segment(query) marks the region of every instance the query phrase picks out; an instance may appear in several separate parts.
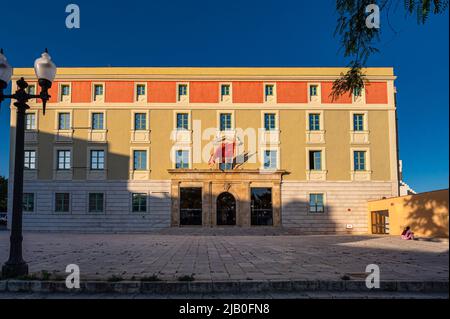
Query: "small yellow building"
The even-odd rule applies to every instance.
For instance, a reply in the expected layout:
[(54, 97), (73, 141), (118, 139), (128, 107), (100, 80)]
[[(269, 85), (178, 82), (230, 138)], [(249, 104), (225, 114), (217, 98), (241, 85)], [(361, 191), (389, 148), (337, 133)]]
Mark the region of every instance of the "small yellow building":
[(369, 213), (368, 218), (368, 228), (372, 234), (381, 234), (400, 235), (405, 227), (409, 226), (414, 233), (416, 237), (449, 237), (449, 190), (441, 190), (416, 194), (371, 201), (368, 202), (368, 209)]

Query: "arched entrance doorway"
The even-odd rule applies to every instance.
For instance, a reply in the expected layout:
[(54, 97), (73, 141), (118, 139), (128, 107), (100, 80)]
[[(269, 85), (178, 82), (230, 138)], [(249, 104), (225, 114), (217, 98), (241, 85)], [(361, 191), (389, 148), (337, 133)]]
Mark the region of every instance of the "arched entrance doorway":
[(224, 192), (219, 195), (217, 199), (217, 225), (236, 225), (236, 201), (233, 195), (228, 192)]

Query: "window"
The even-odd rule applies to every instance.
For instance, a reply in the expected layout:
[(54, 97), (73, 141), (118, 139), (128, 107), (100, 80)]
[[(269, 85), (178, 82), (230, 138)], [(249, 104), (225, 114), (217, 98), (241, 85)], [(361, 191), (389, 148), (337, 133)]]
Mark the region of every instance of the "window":
[(312, 170), (322, 170), (322, 152), (320, 151), (310, 151), (309, 154), (309, 169)]
[(26, 124), (26, 130), (35, 130), (36, 128), (36, 114), (34, 113), (27, 113), (25, 117)]
[(24, 169), (27, 170), (32, 170), (36, 169), (36, 152), (33, 150), (26, 150), (24, 153)]
[(310, 85), (310, 97), (313, 97), (318, 95), (318, 86), (316, 85)]
[(177, 113), (176, 120), (176, 126), (178, 130), (188, 130), (189, 126), (189, 114), (187, 113)]
[(265, 150), (264, 153), (264, 169), (276, 169), (277, 167), (277, 151), (273, 150)]
[(35, 95), (36, 93), (36, 87), (33, 83), (31, 86), (30, 84), (27, 88), (27, 93), (31, 95)]
[(93, 170), (103, 170), (104, 168), (104, 164), (105, 160), (104, 156), (104, 150), (91, 150), (90, 153), (90, 169)]
[(224, 113), (220, 114), (220, 131), (224, 131), (231, 130), (232, 126), (231, 119), (232, 121), (232, 114), (230, 113)]
[(134, 117), (135, 119), (135, 130), (146, 130), (147, 127), (146, 122), (146, 113), (135, 113)]
[(147, 168), (147, 151), (143, 150), (137, 150), (133, 151), (134, 166), (134, 170), (146, 170)]
[(70, 113), (59, 113), (58, 116), (58, 129), (61, 130), (66, 130), (70, 129), (71, 124), (70, 123)]
[(55, 212), (69, 212), (70, 198), (70, 194), (68, 193), (56, 193), (55, 196)]
[(275, 130), (276, 128), (276, 115), (272, 113), (268, 113), (264, 114), (264, 126), (265, 130), (269, 131), (271, 130)]
[(102, 193), (89, 193), (89, 212), (94, 213), (99, 213), (104, 211), (104, 194)]
[(92, 121), (91, 125), (92, 130), (103, 130), (104, 128), (104, 113), (92, 113)]
[(227, 96), (231, 95), (230, 94), (230, 85), (226, 84), (222, 84), (224, 85), (221, 85), (221, 95), (222, 97)]
[(57, 161), (58, 159), (57, 165), (57, 169), (60, 170), (69, 170), (71, 167), (71, 151), (69, 150), (58, 150), (57, 153)]
[(146, 212), (147, 210), (147, 195), (142, 193), (133, 193), (132, 196), (132, 211), (135, 212)]
[(98, 100), (98, 97), (103, 96), (104, 92), (103, 85), (99, 84), (95, 84), (94, 87), (94, 101)]
[(309, 212), (314, 213), (323, 213), (324, 211), (324, 195), (319, 193), (320, 194), (310, 194), (309, 197)]
[(309, 130), (312, 131), (319, 131), (320, 129), (320, 114), (309, 114)]
[(362, 171), (366, 170), (366, 152), (364, 151), (354, 151), (354, 170), (357, 171)]
[(274, 94), (274, 85), (266, 85), (265, 88), (265, 95), (266, 97), (271, 96), (275, 95)]
[(23, 193), (23, 211), (26, 212), (33, 212), (34, 210), (34, 193)]
[(176, 153), (176, 162), (175, 167), (178, 169), (182, 169), (189, 168), (189, 151), (187, 150), (177, 150)]
[(180, 101), (182, 96), (187, 96), (187, 93), (188, 89), (187, 84), (180, 84), (178, 87), (178, 96)]
[(145, 96), (146, 88), (144, 84), (137, 84), (136, 87), (136, 95), (139, 99), (140, 96)]
[(356, 131), (364, 131), (364, 114), (353, 114), (353, 130)]
[(60, 90), (61, 88), (61, 102), (64, 98), (65, 97), (70, 95), (70, 86), (68, 85), (61, 85)]

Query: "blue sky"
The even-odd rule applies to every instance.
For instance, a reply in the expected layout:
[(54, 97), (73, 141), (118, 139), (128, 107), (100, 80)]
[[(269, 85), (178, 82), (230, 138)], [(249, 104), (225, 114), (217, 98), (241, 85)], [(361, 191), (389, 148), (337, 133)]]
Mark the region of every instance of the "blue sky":
[[(35, 59), (46, 46), (58, 66), (287, 66), (344, 66), (347, 62), (339, 52), (339, 40), (333, 36), (337, 16), (334, 9), (334, 1), (237, 0), (221, 1), (212, 0), (172, 1), (88, 1), (75, 0), (71, 2), (46, 0), (45, 5), (37, 1), (16, 2), (8, 1), (2, 4), (2, 17), (0, 21), (0, 43), (12, 65), (18, 67), (31, 67)], [(423, 26), (418, 26), (414, 17), (405, 17), (402, 1), (397, 6), (393, 6), (388, 24), (385, 11), (381, 18), (382, 37), (379, 46), (381, 52), (370, 59), (369, 66), (394, 66), (397, 77), (400, 156), (403, 161), (405, 181), (418, 191), (448, 188), (448, 176), (449, 56), (449, 15), (434, 16)], [(9, 114), (7, 102), (3, 102), (0, 114), (0, 175), (7, 175), (8, 168)], [(68, 30), (65, 26), (65, 7), (70, 3), (77, 3), (81, 10), (81, 28)]]

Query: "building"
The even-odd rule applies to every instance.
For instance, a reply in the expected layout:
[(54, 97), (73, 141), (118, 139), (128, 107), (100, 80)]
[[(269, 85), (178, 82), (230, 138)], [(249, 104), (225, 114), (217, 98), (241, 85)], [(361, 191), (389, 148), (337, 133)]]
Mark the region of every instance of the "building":
[[(367, 201), (398, 195), (399, 186), (396, 132), (395, 79), (392, 68), (369, 68), (365, 70), (369, 82), (363, 90), (333, 99), (331, 95), (333, 80), (347, 70), (343, 68), (144, 68), (100, 68), (59, 68), (45, 115), (40, 104), (33, 100), (26, 117), (26, 133), (24, 203), (24, 228), (30, 230), (103, 232), (143, 232), (158, 228), (194, 225), (213, 227), (218, 225), (292, 227), (306, 233), (367, 233)], [(14, 78), (24, 77), (30, 84), (30, 92), (38, 90), (33, 69), (19, 68), (14, 70)], [(11, 112), (11, 155), (14, 147), (15, 112)]]

